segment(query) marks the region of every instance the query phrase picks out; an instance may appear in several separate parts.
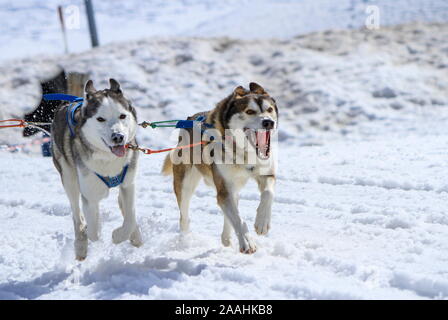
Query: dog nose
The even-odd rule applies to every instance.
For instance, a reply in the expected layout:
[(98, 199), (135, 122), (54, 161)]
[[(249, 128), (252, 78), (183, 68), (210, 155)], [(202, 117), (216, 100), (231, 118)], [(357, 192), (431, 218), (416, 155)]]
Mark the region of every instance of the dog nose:
[(113, 142), (117, 144), (121, 144), (122, 143), (124, 139), (124, 135), (120, 133), (112, 133), (112, 137), (111, 137)]
[(270, 130), (274, 128), (275, 121), (274, 123), (274, 121), (269, 119), (266, 119), (262, 121), (262, 125), (264, 129)]

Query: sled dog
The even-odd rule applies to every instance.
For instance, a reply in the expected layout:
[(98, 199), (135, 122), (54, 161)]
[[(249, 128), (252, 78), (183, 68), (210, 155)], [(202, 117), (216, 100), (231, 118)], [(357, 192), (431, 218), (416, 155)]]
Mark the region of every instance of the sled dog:
[(110, 78), (110, 88), (97, 91), (94, 87), (92, 80), (87, 81), (84, 89), (85, 93), (83, 102), (78, 103), (64, 104), (55, 112), (52, 128), (52, 148), (54, 165), (60, 174), (63, 186), (70, 202), (73, 217), (75, 237), (74, 243), (76, 259), (83, 260), (87, 257), (88, 239), (95, 241), (99, 239), (100, 227), (99, 202), (108, 196), (110, 187), (119, 187), (118, 203), (124, 220), (122, 226), (114, 230), (112, 236), (113, 243), (117, 244), (127, 240), (137, 247), (142, 246), (142, 238), (136, 222), (135, 211), (135, 181), (138, 153), (126, 148), (126, 144), (131, 143), (136, 144), (135, 139), (137, 127), (136, 112), (129, 100), (125, 98), (118, 82)]
[[(248, 91), (240, 85), (228, 96), (217, 104), (213, 110), (193, 115), (188, 120), (202, 121), (200, 126), (203, 133), (201, 140), (210, 129), (214, 131), (213, 138), (204, 146), (199, 146), (203, 155), (208, 146), (215, 146), (212, 152), (216, 161), (219, 150), (223, 157), (234, 160), (239, 157), (245, 161), (239, 162), (202, 161), (198, 163), (190, 156), (189, 161), (177, 161), (176, 156), (187, 151), (193, 152), (194, 146), (187, 150), (175, 151), (166, 157), (162, 171), (166, 175), (173, 174), (173, 180), (174, 190), (180, 212), (180, 230), (186, 233), (189, 229), (189, 208), (190, 200), (199, 182), (203, 177), (207, 185), (216, 187), (217, 195), (217, 201), (224, 214), (224, 225), (221, 239), (224, 246), (231, 246), (231, 231), (234, 230), (238, 239), (240, 252), (249, 254), (256, 252), (256, 246), (251, 238), (247, 225), (240, 216), (238, 210), (239, 192), (251, 177), (257, 182), (261, 196), (255, 221), (256, 234), (263, 235), (267, 234), (270, 228), (271, 210), (274, 195), (275, 175), (275, 164), (272, 160), (268, 162), (268, 171), (262, 169), (261, 163), (272, 158), (271, 138), (277, 128), (278, 110), (275, 100), (259, 85), (251, 82)], [(179, 138), (179, 146), (185, 145), (185, 139)], [(185, 130), (194, 136), (194, 128)], [(246, 161), (253, 154), (256, 161)], [(217, 144), (217, 138), (221, 138), (225, 143)], [(242, 143), (240, 138), (242, 135), (245, 139)], [(190, 143), (195, 140), (189, 139)]]

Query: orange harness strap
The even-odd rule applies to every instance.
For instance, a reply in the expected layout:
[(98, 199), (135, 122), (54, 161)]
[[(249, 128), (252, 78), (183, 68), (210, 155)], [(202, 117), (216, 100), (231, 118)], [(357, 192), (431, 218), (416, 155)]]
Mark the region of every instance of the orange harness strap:
[(156, 153), (169, 152), (169, 151), (183, 149), (192, 147), (205, 144), (207, 142), (203, 141), (200, 141), (200, 142), (177, 147), (169, 148), (158, 150), (154, 150), (147, 148), (140, 148), (139, 146), (135, 146), (130, 144), (126, 145), (126, 148), (133, 150), (140, 151), (147, 155)]
[(17, 124), (14, 124), (0, 125), (0, 129), (5, 128), (12, 128), (16, 127), (21, 128), (25, 127), (26, 125), (25, 121), (20, 119), (8, 119), (6, 120), (0, 120), (0, 124), (1, 123), (13, 122), (11, 123), (17, 122)]

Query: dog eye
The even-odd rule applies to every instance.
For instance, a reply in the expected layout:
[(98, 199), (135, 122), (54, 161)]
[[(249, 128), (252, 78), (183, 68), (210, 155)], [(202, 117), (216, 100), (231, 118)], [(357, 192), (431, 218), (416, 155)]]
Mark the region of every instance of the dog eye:
[(254, 115), (256, 112), (253, 110), (250, 109), (246, 111), (246, 114), (250, 115)]
[(125, 114), (121, 114), (119, 118), (120, 119), (125, 119), (126, 117), (126, 115)]
[(272, 106), (271, 108), (270, 106), (266, 111), (269, 113), (271, 113), (273, 110)]
[(99, 118), (98, 116), (97, 121), (102, 122), (106, 121), (104, 118), (100, 117)]

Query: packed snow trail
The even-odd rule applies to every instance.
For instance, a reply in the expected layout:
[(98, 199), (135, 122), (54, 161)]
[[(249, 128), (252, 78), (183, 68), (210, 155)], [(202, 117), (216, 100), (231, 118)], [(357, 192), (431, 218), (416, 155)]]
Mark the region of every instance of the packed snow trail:
[[(0, 119), (19, 118), (36, 107), (41, 99), (39, 80), (52, 76), (60, 64), (68, 72), (86, 72), (98, 87), (106, 87), (109, 77), (120, 81), (125, 94), (137, 108), (139, 121), (152, 121), (184, 118), (197, 112), (210, 109), (237, 86), (258, 82), (277, 100), (280, 110), (279, 140), (284, 141), (290, 138), (318, 142), (326, 141), (334, 135), (357, 133), (359, 123), (382, 121), (399, 121), (414, 119), (416, 115), (426, 114), (438, 117), (446, 112), (448, 104), (448, 58), (445, 40), (448, 36), (448, 24), (410, 24), (383, 28), (377, 31), (361, 30), (329, 31), (305, 35), (287, 40), (265, 40), (249, 41), (225, 38), (201, 39), (196, 38), (148, 39), (104, 46), (87, 52), (54, 58), (39, 57), (0, 64)], [(172, 130), (148, 129), (139, 133), (139, 143), (162, 149)], [(25, 142), (19, 131), (0, 130), (0, 144)], [(176, 135), (171, 135), (171, 142), (177, 142)]]
[[(354, 139), (342, 137), (324, 145), (305, 146), (294, 140), (280, 145), (279, 168), (271, 230), (267, 237), (258, 236), (251, 230), (259, 250), (253, 255), (240, 254), (234, 240), (233, 248), (224, 248), (219, 241), (223, 220), (215, 199), (215, 191), (201, 184), (191, 204), (191, 233), (182, 237), (178, 230), (178, 210), (169, 177), (160, 176), (163, 155), (142, 156), (137, 181), (137, 215), (146, 244), (137, 249), (126, 243), (116, 246), (111, 243), (111, 231), (121, 224), (122, 219), (116, 201), (116, 189), (101, 205), (103, 228), (100, 242), (89, 244), (88, 259), (81, 263), (74, 261), (72, 220), (68, 201), (50, 158), (1, 152), (0, 157), (0, 179), (3, 190), (0, 202), (0, 298), (27, 299), (219, 299), (397, 299), (448, 298), (447, 256), (448, 248), (448, 189), (446, 159), (448, 147), (448, 130), (443, 122), (422, 121), (397, 128), (377, 128), (374, 134)], [(255, 183), (242, 190), (240, 213), (252, 227), (259, 197)]]

